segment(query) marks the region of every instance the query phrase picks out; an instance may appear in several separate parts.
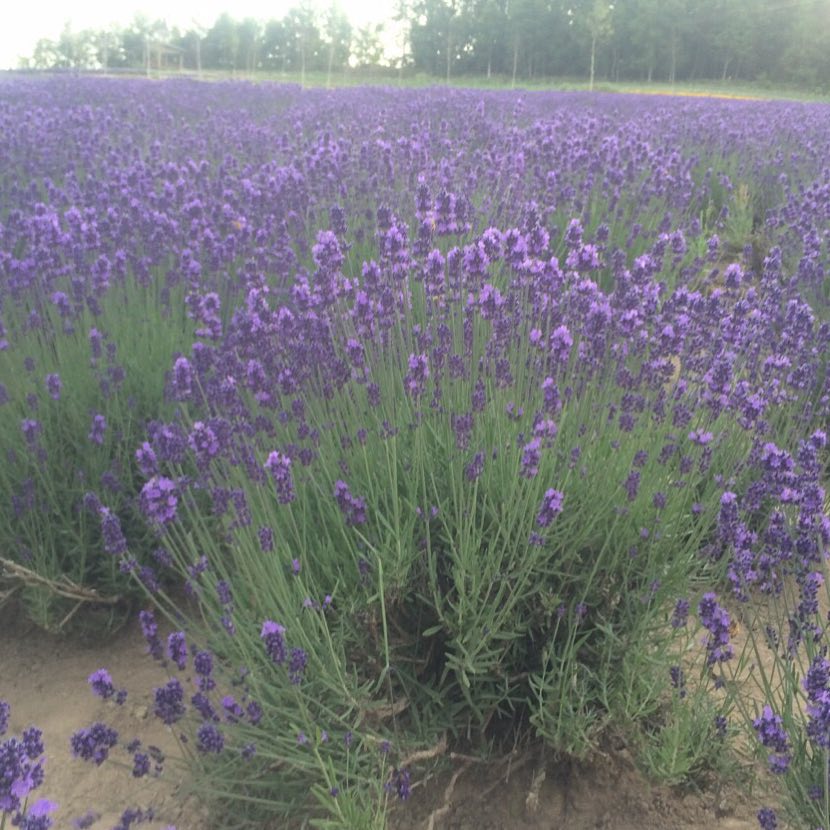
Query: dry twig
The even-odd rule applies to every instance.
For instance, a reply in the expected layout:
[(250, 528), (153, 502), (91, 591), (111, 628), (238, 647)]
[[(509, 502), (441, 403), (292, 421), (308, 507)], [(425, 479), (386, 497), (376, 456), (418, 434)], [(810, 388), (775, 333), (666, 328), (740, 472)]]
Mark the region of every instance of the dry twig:
[[(120, 595), (110, 596), (102, 596), (94, 589), (80, 585), (63, 576), (56, 580), (49, 579), (26, 567), (6, 558), (0, 557), (0, 579), (18, 583), (21, 586), (37, 586), (45, 588), (54, 594), (62, 597), (74, 600), (79, 603), (88, 602), (107, 605), (115, 605), (123, 599)], [(16, 590), (16, 586), (0, 595), (0, 599), (6, 599)]]
[[(403, 768), (415, 763), (433, 759), (445, 753), (448, 746), (446, 732), (437, 744), (430, 748), (412, 752), (401, 761), (399, 766)], [(450, 757), (455, 757), (454, 752)]]
[(448, 813), (451, 808), (451, 798), (457, 781), (461, 774), (471, 765), (468, 760), (454, 773), (444, 793), (444, 804), (440, 807), (433, 810), (428, 819), (426, 825), (426, 830), (434, 830), (435, 826), (435, 821)]

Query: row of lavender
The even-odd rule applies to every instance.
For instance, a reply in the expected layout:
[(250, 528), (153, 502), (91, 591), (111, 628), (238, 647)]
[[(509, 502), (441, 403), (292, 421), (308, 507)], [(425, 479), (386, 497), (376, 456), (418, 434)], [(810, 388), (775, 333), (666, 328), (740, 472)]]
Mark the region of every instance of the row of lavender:
[[(382, 826), (391, 792), (406, 798), (417, 761), (462, 738), (484, 747), (505, 733), (539, 735), (560, 752), (584, 756), (611, 727), (625, 735), (646, 769), (677, 783), (725, 771), (723, 745), (753, 721), (772, 768), (792, 784), (792, 815), (809, 827), (830, 825), (826, 763), (830, 732), (830, 675), (818, 598), (830, 532), (822, 490), (827, 419), (825, 273), (828, 257), (830, 111), (815, 105), (373, 89), (326, 92), (267, 86), (58, 80), (7, 83), (0, 90), (0, 254), (3, 336), (0, 430), (8, 454), (0, 473), (3, 546), (30, 613), (46, 625), (61, 625), (93, 588), (102, 601), (145, 591), (178, 629), (164, 648), (152, 612), (141, 615), (151, 653), (182, 673), (156, 692), (156, 714), (191, 739), (184, 745), (198, 785), (258, 827), (268, 817), (324, 811), (341, 827)], [(766, 633), (778, 672), (768, 679), (769, 709), (754, 711), (739, 695), (728, 613), (714, 591), (742, 604), (764, 595), (782, 616)], [(79, 734), (76, 754), (100, 763), (118, 740), (99, 724)], [(706, 634), (695, 684), (677, 655), (699, 636), (686, 617), (693, 605)], [(134, 745), (135, 770), (152, 772)], [(706, 688), (711, 672), (725, 697)]]

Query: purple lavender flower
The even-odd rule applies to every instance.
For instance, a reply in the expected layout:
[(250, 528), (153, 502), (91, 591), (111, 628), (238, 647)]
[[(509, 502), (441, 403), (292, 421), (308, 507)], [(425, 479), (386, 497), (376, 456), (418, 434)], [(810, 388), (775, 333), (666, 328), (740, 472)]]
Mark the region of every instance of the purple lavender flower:
[(62, 382), (59, 374), (52, 373), (46, 376), (45, 383), (48, 393), (53, 400), (60, 400), (62, 388)]
[(163, 525), (175, 520), (177, 513), (178, 497), (176, 484), (168, 478), (156, 475), (144, 484), (140, 494), (140, 503), (143, 511), (148, 520), (158, 525)]
[(107, 553), (114, 556), (121, 556), (127, 552), (127, 542), (123, 534), (119, 518), (107, 507), (101, 506), (99, 509), (99, 515), (101, 523), (101, 531), (104, 544), (104, 548)]
[(158, 474), (158, 461), (154, 450), (148, 442), (143, 442), (140, 448), (135, 452), (135, 456), (139, 469), (144, 476), (152, 476)]
[(223, 607), (228, 608), (233, 604), (231, 589), (229, 583), (225, 580), (218, 580), (216, 585), (217, 595), (220, 603)]
[(130, 830), (133, 824), (148, 822), (153, 820), (155, 816), (154, 808), (148, 808), (144, 811), (139, 808), (128, 808), (122, 814), (118, 822), (111, 830)]
[[(30, 793), (42, 784), (44, 778), (42, 754), (44, 750), (41, 731), (33, 726), (23, 732), (21, 738), (11, 737), (0, 743), (0, 818), (7, 812), (15, 812), (21, 808), (21, 804), (27, 800)], [(0, 736), (5, 732), (10, 712), (8, 704), (3, 703), (0, 707)]]
[(177, 667), (181, 671), (185, 669), (187, 661), (187, 649), (185, 633), (181, 631), (177, 631), (169, 634), (167, 640), (167, 655)]
[(92, 673), (88, 678), (88, 682), (94, 694), (104, 700), (108, 699), (116, 694), (116, 690), (110, 674), (107, 670), (102, 668)]
[(307, 653), (301, 648), (296, 647), (292, 647), (290, 651), (290, 657), (288, 669), (288, 674), (290, 682), (294, 685), (300, 685), (307, 665), (308, 659)]
[(636, 499), (640, 483), (641, 477), (640, 471), (632, 470), (629, 474), (624, 483), (624, 488), (627, 495), (628, 501), (633, 501)]
[(192, 396), (193, 373), (191, 365), (188, 359), (184, 357), (178, 357), (174, 363), (171, 379), (171, 388), (173, 399), (180, 401), (186, 401)]
[(292, 502), (296, 499), (291, 468), (293, 463), (290, 458), (275, 451), (270, 453), (267, 460), (264, 465), (265, 469), (270, 472), (274, 480), (276, 489), (278, 502), (281, 504), (287, 504)]
[(250, 723), (255, 726), (260, 723), (264, 713), (260, 704), (256, 701), (249, 701), (245, 710)]
[(807, 733), (813, 743), (826, 751), (830, 746), (830, 687), (830, 662), (821, 655), (816, 655), (812, 660), (802, 684), (808, 696), (808, 704), (806, 708), (808, 717)]
[(347, 484), (341, 480), (335, 481), (334, 494), (335, 498), (345, 518), (347, 525), (352, 526), (365, 523), (367, 519), (366, 514), (366, 505), (362, 498), (353, 496)]
[(550, 334), (549, 344), (551, 356), (556, 363), (563, 365), (567, 363), (573, 343), (573, 338), (567, 326), (561, 325)]
[(212, 723), (206, 722), (201, 725), (197, 732), (197, 749), (204, 753), (210, 753), (217, 754), (221, 753), (224, 748), (224, 737), (221, 731)]
[(211, 427), (200, 421), (196, 421), (193, 425), (190, 435), (188, 437), (188, 444), (193, 451), (199, 464), (205, 465), (219, 453), (220, 445), (216, 434)]
[(22, 430), (26, 442), (30, 447), (35, 445), (38, 436), (42, 430), (42, 426), (39, 421), (31, 419), (23, 419), (21, 422), (21, 432)]
[(523, 447), (522, 454), (520, 474), (524, 477), (529, 479), (533, 478), (538, 474), (541, 457), (540, 447), (542, 442), (538, 437), (533, 439)]
[(219, 721), (219, 716), (205, 691), (198, 691), (191, 698), (191, 704), (198, 714), (205, 720), (210, 720)]
[(465, 468), (465, 476), (469, 482), (474, 482), (479, 478), (483, 472), (485, 458), (484, 453), (479, 451), (475, 455), (472, 460)]
[(107, 427), (107, 424), (105, 416), (101, 414), (94, 414), (92, 418), (88, 439), (95, 444), (100, 446), (104, 444), (104, 439)]
[(151, 762), (148, 753), (138, 752), (133, 753), (133, 763), (132, 776), (135, 778), (142, 778), (149, 774), (151, 769)]
[(537, 515), (537, 525), (541, 527), (548, 527), (563, 510), (564, 493), (552, 488), (546, 491)]
[(45, 751), (43, 741), (42, 731), (36, 727), (30, 726), (21, 734), (21, 743), (28, 758), (33, 761), (37, 760)]
[(9, 703), (3, 700), (0, 700), (0, 737), (2, 737), (7, 731), (10, 718), (10, 707)]
[(89, 727), (79, 730), (72, 735), (70, 742), (73, 757), (78, 757), (85, 761), (92, 761), (99, 766), (107, 759), (110, 749), (117, 745), (118, 737), (117, 732), (113, 729), (100, 722), (96, 722)]
[(761, 715), (753, 721), (753, 726), (763, 747), (773, 750), (768, 759), (772, 773), (783, 774), (788, 770), (790, 761), (790, 748), (788, 735), (783, 727), (783, 719), (778, 715), (774, 714), (770, 706), (766, 704)]
[(184, 694), (180, 681), (176, 678), (172, 678), (164, 686), (154, 689), (154, 714), (158, 717), (167, 725), (171, 725), (181, 719), (185, 715)]
[(56, 810), (58, 806), (56, 803), (46, 799), (40, 799), (24, 812), (18, 813), (13, 819), (12, 824), (20, 830), (49, 830), (53, 824), (50, 814)]
[(266, 620), (262, 626), (260, 637), (265, 645), (266, 651), (274, 664), (280, 665), (285, 662), (286, 658), (285, 628), (279, 624), (271, 620)]
[(268, 553), (274, 551), (274, 537), (272, 528), (263, 525), (258, 531), (258, 537), (261, 549), (263, 553)]
[(702, 625), (710, 632), (706, 641), (707, 659), (708, 665), (729, 660), (733, 655), (733, 649), (729, 642), (730, 634), (730, 618), (728, 612), (718, 604), (716, 595), (712, 592), (703, 595), (698, 607), (698, 614)]
[(143, 637), (147, 643), (149, 652), (154, 659), (161, 660), (163, 656), (163, 648), (158, 633), (158, 626), (153, 613), (151, 610), (142, 610), (139, 614), (139, 619)]
[(410, 354), (408, 360), (408, 366), (409, 370), (404, 379), (404, 386), (407, 393), (416, 400), (423, 394), (426, 381), (430, 375), (427, 354)]
[(670, 669), (670, 678), (672, 687), (678, 691), (679, 696), (681, 699), (686, 697), (685, 676), (681, 666), (672, 666)]
[(227, 695), (222, 698), (222, 707), (225, 712), (226, 720), (230, 723), (237, 723), (240, 719), (244, 717), (244, 711), (240, 705), (232, 695)]
[(690, 608), (689, 600), (685, 598), (679, 598), (676, 602), (671, 621), (671, 626), (676, 629), (682, 628), (686, 626)]
[(193, 662), (194, 670), (198, 676), (198, 686), (201, 691), (208, 692), (214, 688), (216, 684), (212, 678), (213, 666), (213, 659), (212, 655), (209, 651), (199, 650), (194, 656)]
[(765, 807), (758, 810), (757, 817), (761, 830), (777, 830), (778, 826), (776, 812), (771, 808)]
[(72, 827), (76, 830), (87, 830), (101, 817), (99, 813), (90, 810), (82, 816), (75, 818), (72, 822)]

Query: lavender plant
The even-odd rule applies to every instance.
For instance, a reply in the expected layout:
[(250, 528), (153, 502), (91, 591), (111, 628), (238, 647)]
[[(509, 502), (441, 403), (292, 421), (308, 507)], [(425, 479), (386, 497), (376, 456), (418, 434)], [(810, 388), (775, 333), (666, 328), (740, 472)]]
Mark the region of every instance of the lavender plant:
[[(770, 397), (750, 381), (769, 356), (740, 346), (753, 327), (734, 327), (739, 311), (710, 318), (687, 288), (668, 294), (650, 277), (662, 247), (637, 259), (632, 270), (617, 256), (614, 293), (603, 294), (580, 257), (586, 243), (572, 222), (568, 272), (554, 258), (533, 257), (523, 232), (489, 229), (464, 249), (412, 254), (404, 225), (380, 211), (377, 260), (366, 263), (358, 281), (343, 274), (343, 242), (324, 231), (313, 248), (316, 272), (293, 288), (292, 304), (271, 308), (267, 292), (254, 287), (221, 342), (175, 364), (184, 427), (199, 476), (189, 480), (175, 463), (164, 464), (143, 488), (145, 511), (157, 526), (174, 565), (204, 610), (199, 633), (225, 663), (246, 665), (269, 707), (356, 727), (373, 707), (397, 713), (392, 725), (417, 746), (442, 734), (486, 736), (499, 719), (524, 720), (559, 752), (586, 754), (612, 722), (643, 727), (659, 707), (670, 664), (653, 656), (669, 633), (666, 605), (695, 580), (730, 581), (737, 595), (762, 578), (743, 554), (723, 555), (741, 528), (730, 518), (736, 490), (749, 492), (763, 515), (765, 495), (780, 496), (790, 455), (753, 437), (762, 411), (785, 422), (805, 398), (795, 394)], [(722, 616), (711, 598), (703, 597), (700, 617), (711, 633), (709, 664), (731, 656)], [(267, 660), (287, 670), (280, 697), (271, 680), (258, 680)], [(716, 299), (732, 310), (745, 302), (736, 284)], [(258, 630), (267, 647), (253, 662), (251, 641)], [(204, 523), (205, 498), (224, 532)], [(756, 478), (756, 466), (772, 472), (769, 482)], [(632, 325), (627, 310), (647, 307)], [(673, 355), (683, 368), (675, 379)]]
[[(145, 408), (131, 410), (121, 393), (76, 404), (67, 437), (90, 459), (106, 458), (121, 430), (123, 501), (99, 486), (84, 487), (92, 514), (77, 511), (78, 486), (60, 527), (96, 520), (107, 567), (132, 573), (178, 631), (165, 645), (152, 615), (142, 617), (150, 653), (177, 669), (156, 693), (156, 714), (182, 734), (197, 786), (244, 822), (307, 817), (339, 827), (380, 826), (392, 796), (408, 797), (417, 763), (463, 741), (481, 753), (498, 747), (498, 736), (532, 734), (562, 753), (584, 756), (613, 728), (638, 749), (644, 766), (679, 782), (712, 769), (712, 736), (730, 737), (723, 719), (741, 708), (709, 708), (701, 688), (687, 689), (677, 653), (687, 638), (680, 621), (693, 604), (707, 633), (701, 663), (723, 678), (734, 658), (724, 594), (741, 605), (790, 581), (807, 586), (828, 542), (821, 487), (827, 413), (826, 212), (820, 207), (827, 145), (827, 109), (777, 103), (651, 101), (632, 98), (442, 92), (440, 118), (435, 91), (344, 90), (335, 94), (287, 88), (57, 81), (33, 91), (45, 114), (26, 120), (23, 87), (4, 86), (12, 173), (3, 176), (2, 297), (8, 360), (17, 367), (8, 435), (40, 471), (45, 419), (78, 383), (66, 367), (86, 363), (84, 332), (44, 338), (84, 315), (124, 353), (159, 367)], [(39, 398), (26, 400), (27, 357), (34, 356)], [(26, 497), (25, 480), (8, 479), (7, 504)], [(42, 129), (54, 112), (67, 112), (61, 132)], [(73, 269), (92, 272), (73, 297)], [(77, 357), (64, 360), (63, 343), (77, 343)], [(11, 549), (26, 556), (18, 528)], [(81, 158), (67, 151), (84, 135)], [(814, 210), (798, 212), (804, 193)]]
[[(184, 314), (165, 309), (122, 273), (97, 273), (98, 289), (76, 279), (71, 298), (61, 290), (44, 297), (28, 296), (33, 306), (25, 320), (11, 319), (6, 332), (14, 346), (0, 353), (0, 370), (4, 378), (5, 403), (0, 410), (0, 433), (7, 451), (0, 473), (0, 497), (3, 503), (2, 544), (5, 567), (30, 617), (45, 628), (59, 629), (72, 619), (81, 604), (91, 604), (106, 611), (111, 627), (122, 621), (136, 592), (124, 571), (129, 567), (144, 568), (144, 577), (152, 582), (152, 536), (136, 504), (140, 482), (132, 451), (150, 419), (173, 408), (164, 402), (164, 370), (186, 333)], [(182, 308), (181, 290), (171, 298)], [(127, 537), (130, 541), (130, 559), (118, 559), (127, 552)]]

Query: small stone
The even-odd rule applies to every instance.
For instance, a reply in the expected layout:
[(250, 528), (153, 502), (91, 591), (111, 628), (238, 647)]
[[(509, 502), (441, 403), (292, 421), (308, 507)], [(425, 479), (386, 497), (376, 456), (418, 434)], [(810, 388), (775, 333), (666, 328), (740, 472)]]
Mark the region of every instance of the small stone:
[(142, 705), (140, 706), (135, 706), (132, 711), (132, 716), (139, 720), (144, 720), (148, 718), (149, 711), (147, 706)]

